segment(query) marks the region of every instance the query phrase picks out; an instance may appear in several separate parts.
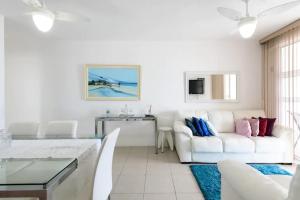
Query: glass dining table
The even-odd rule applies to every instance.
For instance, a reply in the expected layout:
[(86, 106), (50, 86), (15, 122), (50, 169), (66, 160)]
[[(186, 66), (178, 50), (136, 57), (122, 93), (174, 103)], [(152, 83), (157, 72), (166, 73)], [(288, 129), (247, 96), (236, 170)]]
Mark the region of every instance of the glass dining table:
[(12, 158), (8, 159), (0, 159), (0, 198), (16, 198), (20, 197), (24, 198), (29, 197), (33, 198), (37, 198), (40, 200), (47, 200), (51, 199), (51, 195), (53, 190), (58, 186), (71, 174), (75, 171), (78, 165), (77, 159), (63, 158)]

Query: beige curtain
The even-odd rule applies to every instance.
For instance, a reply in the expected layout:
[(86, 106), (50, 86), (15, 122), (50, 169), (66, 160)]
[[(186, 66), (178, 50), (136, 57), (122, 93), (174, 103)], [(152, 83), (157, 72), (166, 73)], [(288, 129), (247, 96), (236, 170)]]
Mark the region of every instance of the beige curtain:
[(300, 112), (300, 37), (300, 27), (296, 27), (270, 40), (263, 44), (263, 72), (264, 94), (264, 106), (267, 116), (272, 117), (278, 117), (278, 123), (288, 127), (294, 128), (295, 124), (291, 112)]
[[(297, 124), (294, 120), (294, 114), (300, 114), (300, 26), (288, 30), (263, 44), (263, 64), (264, 102), (264, 106), (267, 116), (271, 117), (275, 117), (278, 119), (278, 123), (284, 126), (289, 127), (294, 129), (294, 140), (298, 140), (299, 132), (297, 128)], [(300, 147), (299, 142), (294, 141), (296, 145), (295, 150), (295, 154), (296, 158), (300, 158)]]

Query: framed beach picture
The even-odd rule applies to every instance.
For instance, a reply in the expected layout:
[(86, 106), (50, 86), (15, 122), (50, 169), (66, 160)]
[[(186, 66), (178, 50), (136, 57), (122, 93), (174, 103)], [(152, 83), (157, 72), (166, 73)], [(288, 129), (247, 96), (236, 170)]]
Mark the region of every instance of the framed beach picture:
[(87, 64), (84, 69), (85, 91), (85, 99), (88, 100), (119, 101), (132, 101), (140, 99), (140, 65), (105, 65)]

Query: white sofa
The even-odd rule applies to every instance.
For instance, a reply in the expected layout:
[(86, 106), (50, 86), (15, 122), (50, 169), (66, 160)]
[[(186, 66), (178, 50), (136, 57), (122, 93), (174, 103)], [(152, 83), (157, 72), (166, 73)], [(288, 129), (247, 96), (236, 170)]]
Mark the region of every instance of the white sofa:
[(299, 169), (300, 171), (300, 166), (298, 166), (297, 171), (294, 177), (285, 175), (264, 175), (255, 169), (243, 163), (237, 161), (227, 160), (218, 163), (218, 168), (221, 174), (221, 199), (224, 200), (296, 200), (300, 199), (300, 176)]
[[(273, 137), (254, 137), (248, 138), (235, 133), (235, 119), (258, 117), (265, 117), (265, 114), (263, 110), (249, 110), (227, 111), (223, 111), (198, 111), (178, 112), (174, 122), (175, 140), (175, 144), (178, 155), (182, 163), (196, 162), (215, 163), (222, 160), (231, 159), (249, 163), (293, 163), (293, 130), (276, 125), (275, 126), (272, 133)], [(186, 126), (184, 118), (199, 117), (210, 121), (215, 127), (219, 133), (219, 136), (201, 137), (193, 136), (191, 129)]]

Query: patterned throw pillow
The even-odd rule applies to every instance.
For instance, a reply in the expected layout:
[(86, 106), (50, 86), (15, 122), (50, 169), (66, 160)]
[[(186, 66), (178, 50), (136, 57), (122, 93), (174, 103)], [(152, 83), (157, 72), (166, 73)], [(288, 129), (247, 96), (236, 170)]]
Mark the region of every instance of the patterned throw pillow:
[(249, 121), (245, 119), (238, 119), (238, 121), (237, 119), (235, 123), (236, 125), (236, 133), (240, 135), (246, 136), (247, 137), (251, 137), (251, 129)]
[(186, 126), (188, 126), (191, 130), (194, 136), (198, 136), (198, 133), (194, 125), (193, 126), (193, 122), (189, 119), (185, 119)]

